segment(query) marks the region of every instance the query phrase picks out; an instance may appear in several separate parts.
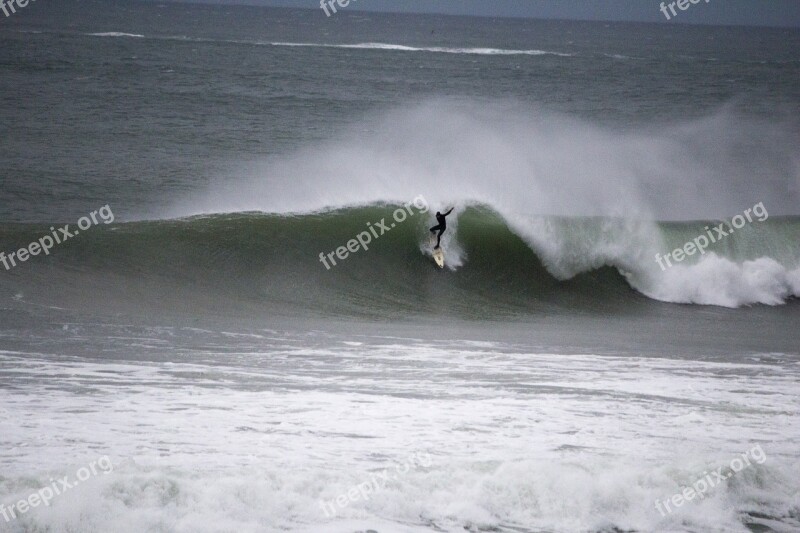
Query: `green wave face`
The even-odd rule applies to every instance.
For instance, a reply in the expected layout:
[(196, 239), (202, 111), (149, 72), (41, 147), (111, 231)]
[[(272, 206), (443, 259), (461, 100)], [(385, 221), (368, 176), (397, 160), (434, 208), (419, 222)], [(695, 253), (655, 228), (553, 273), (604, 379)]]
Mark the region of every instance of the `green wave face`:
[[(415, 212), (399, 223), (393, 218), (399, 207), (382, 205), (295, 216), (256, 214), (217, 215), (177, 220), (100, 225), (4, 273), (0, 286), (6, 297), (39, 295), (59, 306), (106, 306), (115, 312), (163, 310), (179, 313), (249, 313), (254, 316), (295, 315), (354, 316), (387, 320), (412, 317), (447, 316), (472, 319), (499, 319), (543, 313), (632, 313), (655, 303), (646, 293), (667, 274), (660, 272), (651, 251), (668, 251), (704, 232), (706, 222), (653, 224), (653, 242), (640, 245), (632, 255), (628, 223), (611, 219), (540, 217), (533, 222), (540, 232), (513, 231), (495, 211), (483, 206), (468, 207), (453, 218), (443, 240), (450, 269), (438, 270), (429, 256), (428, 228), (435, 223), (431, 214)], [(796, 268), (800, 227), (799, 219), (772, 219), (719, 243), (712, 251), (736, 264), (766, 255), (788, 268)], [(49, 232), (45, 226), (15, 225), (1, 229), (0, 249), (9, 252)], [(329, 268), (320, 260), (361, 235), (369, 235), (369, 225), (380, 235), (381, 221), (388, 230), (344, 259), (325, 257)], [(691, 277), (691, 266), (703, 258), (698, 255), (674, 271)]]

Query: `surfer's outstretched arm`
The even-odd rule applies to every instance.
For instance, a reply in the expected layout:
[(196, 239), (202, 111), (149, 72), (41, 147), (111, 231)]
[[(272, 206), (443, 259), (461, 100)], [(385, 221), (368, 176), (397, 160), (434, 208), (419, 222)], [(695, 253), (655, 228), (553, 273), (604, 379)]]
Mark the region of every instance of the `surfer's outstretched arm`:
[(453, 206), (450, 210), (443, 214), (444, 217), (445, 215), (445, 217), (449, 215), (454, 209), (454, 208)]

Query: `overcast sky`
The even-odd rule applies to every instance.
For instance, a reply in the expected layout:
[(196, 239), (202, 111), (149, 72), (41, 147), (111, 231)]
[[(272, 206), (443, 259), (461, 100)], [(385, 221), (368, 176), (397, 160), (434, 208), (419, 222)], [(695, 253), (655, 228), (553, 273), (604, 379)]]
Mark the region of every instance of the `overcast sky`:
[[(348, 11), (362, 10), (402, 12), (430, 12), (467, 15), (602, 20), (630, 20), (669, 23), (688, 23), (787, 26), (800, 27), (800, 0), (701, 0), (684, 11), (677, 10), (678, 16), (668, 21), (659, 9), (662, 0), (351, 0)], [(206, 3), (319, 8), (320, 0), (196, 0)]]

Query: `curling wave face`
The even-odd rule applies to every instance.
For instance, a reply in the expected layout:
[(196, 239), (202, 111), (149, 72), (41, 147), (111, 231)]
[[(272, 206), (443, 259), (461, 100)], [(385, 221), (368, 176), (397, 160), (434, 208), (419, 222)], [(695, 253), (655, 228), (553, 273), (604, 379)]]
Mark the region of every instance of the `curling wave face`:
[[(37, 256), (6, 274), (0, 282), (5, 295), (41, 296), (44, 303), (69, 308), (91, 299), (120, 311), (159, 309), (184, 312), (194, 309), (243, 310), (257, 314), (290, 313), (391, 318), (433, 314), (477, 319), (545, 312), (625, 312), (654, 300), (735, 307), (757, 303), (775, 305), (800, 295), (798, 257), (790, 252), (800, 237), (800, 218), (771, 218), (718, 242), (703, 255), (698, 254), (664, 271), (655, 263), (654, 254), (678, 246), (702, 232), (707, 223), (653, 223), (606, 217), (541, 216), (507, 223), (501, 214), (488, 206), (476, 205), (456, 209), (443, 241), (451, 270), (439, 273), (426, 254), (431, 213), (417, 213), (370, 243), (368, 251), (362, 249), (327, 269), (319, 255), (335, 250), (375, 223), (391, 220), (397, 205), (383, 204), (302, 215), (234, 214), (190, 217), (185, 219), (127, 223), (100, 227), (69, 242), (47, 257)], [(8, 225), (0, 234), (1, 249), (9, 250), (34, 240), (45, 229), (36, 225)]]

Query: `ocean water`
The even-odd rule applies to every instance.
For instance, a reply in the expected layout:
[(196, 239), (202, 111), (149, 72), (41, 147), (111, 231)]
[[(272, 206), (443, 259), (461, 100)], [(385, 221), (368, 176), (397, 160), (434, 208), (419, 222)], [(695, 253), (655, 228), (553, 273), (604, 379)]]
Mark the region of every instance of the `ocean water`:
[[(35, 3), (0, 21), (0, 248), (9, 264), (0, 268), (0, 532), (56, 532), (456, 532), (800, 531), (800, 302), (800, 30), (365, 14), (351, 9), (328, 18), (320, 11), (91, 0)], [(435, 210), (449, 209), (445, 270), (434, 267), (427, 238)], [(667, 265), (662, 259), (688, 242), (704, 249)], [(51, 246), (22, 261), (19, 248)], [(368, 248), (335, 254), (359, 238)], [(32, 493), (47, 501), (25, 510)]]

